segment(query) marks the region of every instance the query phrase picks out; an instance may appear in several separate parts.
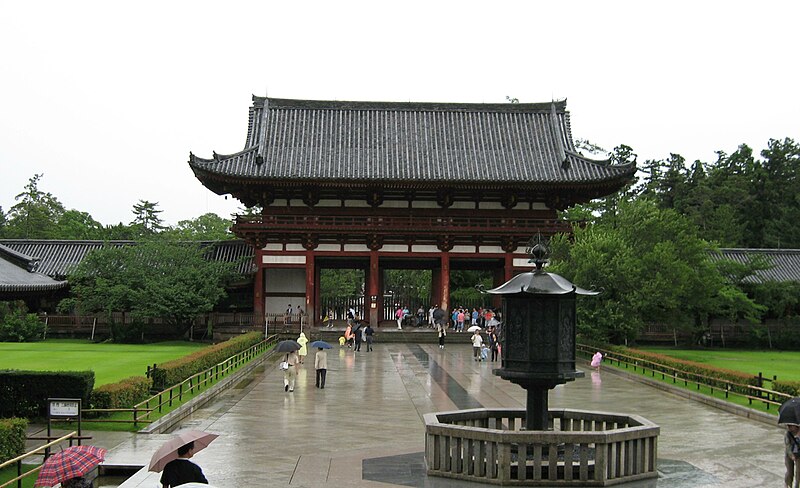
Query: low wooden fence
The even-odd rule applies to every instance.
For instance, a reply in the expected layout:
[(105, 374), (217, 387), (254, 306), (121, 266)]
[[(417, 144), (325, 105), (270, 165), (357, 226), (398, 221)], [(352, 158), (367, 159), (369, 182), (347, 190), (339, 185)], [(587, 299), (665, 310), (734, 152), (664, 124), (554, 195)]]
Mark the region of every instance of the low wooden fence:
[[(264, 353), (277, 342), (277, 336), (271, 336), (257, 344), (211, 367), (188, 378), (180, 383), (162, 391), (139, 403), (130, 408), (104, 409), (82, 409), (83, 420), (95, 422), (122, 423), (131, 423), (135, 426), (144, 423), (150, 423), (154, 421), (150, 416), (155, 412), (162, 413), (165, 407), (172, 408), (174, 404), (182, 402), (185, 395), (190, 395), (210, 386), (211, 384), (232, 373), (240, 367)], [(92, 418), (99, 414), (130, 413), (131, 419)]]
[(660, 430), (658, 426), (639, 416), (565, 409), (549, 411), (549, 431), (524, 431), (526, 410), (504, 409), (473, 409), (425, 414), (426, 435), (425, 450), (428, 475), (502, 485), (547, 486), (603, 486), (647, 478), (656, 478), (657, 440)]
[(717, 392), (727, 399), (731, 396), (736, 396), (746, 399), (749, 406), (756, 402), (760, 402), (768, 412), (773, 408), (775, 412), (782, 403), (791, 398), (791, 395), (764, 388), (765, 381), (770, 381), (760, 375), (752, 378), (757, 385), (745, 384), (687, 371), (661, 364), (655, 361), (579, 344), (576, 347), (576, 353), (588, 359), (597, 351), (603, 353), (603, 361), (638, 372), (650, 374), (652, 378), (657, 376), (666, 381), (671, 380), (673, 384), (682, 383), (686, 386), (693, 385), (698, 391), (704, 387), (709, 389), (712, 396)]
[(34, 456), (45, 456), (51, 447), (58, 446), (66, 441), (70, 447), (77, 439), (79, 444), (79, 435), (74, 431), (49, 442), (35, 449), (0, 464), (0, 471), (12, 466), (16, 466), (17, 472), (15, 477), (0, 485), (0, 488), (6, 488), (15, 485), (19, 488), (23, 487), (23, 479), (29, 476), (36, 474), (41, 470), (41, 465), (24, 472), (22, 471), (23, 461)]

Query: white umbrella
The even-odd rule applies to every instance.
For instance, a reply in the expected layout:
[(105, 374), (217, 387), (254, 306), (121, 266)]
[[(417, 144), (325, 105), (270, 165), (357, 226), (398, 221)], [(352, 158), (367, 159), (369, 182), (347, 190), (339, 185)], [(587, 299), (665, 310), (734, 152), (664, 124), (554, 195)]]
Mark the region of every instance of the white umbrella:
[(191, 442), (194, 442), (194, 451), (197, 452), (208, 446), (219, 435), (196, 430), (189, 430), (178, 434), (161, 446), (151, 458), (149, 467), (149, 471), (160, 472), (169, 462), (178, 458), (177, 450), (181, 447)]
[(469, 332), (474, 332), (482, 330), (480, 326), (474, 325), (472, 326), (471, 326), (466, 330)]

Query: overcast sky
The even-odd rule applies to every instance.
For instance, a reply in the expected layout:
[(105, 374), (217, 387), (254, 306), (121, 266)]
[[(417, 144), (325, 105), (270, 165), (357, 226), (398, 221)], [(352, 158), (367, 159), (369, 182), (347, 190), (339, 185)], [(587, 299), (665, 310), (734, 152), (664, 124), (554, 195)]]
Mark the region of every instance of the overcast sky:
[(209, 192), (194, 177), (187, 163), (190, 150), (202, 158), (243, 149), (252, 95), (300, 99), (444, 102), (505, 102), (507, 95), (528, 103), (567, 98), (574, 138), (587, 139), (608, 149), (627, 143), (643, 160), (667, 158), (674, 151), (689, 160), (714, 161), (717, 149), (730, 153), (744, 142), (760, 152), (771, 138), (800, 138), (800, 76), (798, 24), (800, 1), (582, 2), (424, 1), (312, 2), (46, 1), (0, 0), (0, 205), (6, 213), (33, 174), (43, 173), (39, 188), (56, 196), (67, 209), (83, 210), (105, 225), (132, 221), (132, 206), (140, 200), (157, 202), (167, 225), (212, 211), (226, 218), (242, 204)]

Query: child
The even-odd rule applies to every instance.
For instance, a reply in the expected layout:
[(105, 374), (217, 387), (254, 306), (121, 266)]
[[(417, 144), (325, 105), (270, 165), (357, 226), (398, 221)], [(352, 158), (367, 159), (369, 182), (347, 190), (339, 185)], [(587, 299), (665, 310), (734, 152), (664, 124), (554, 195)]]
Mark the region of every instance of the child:
[(487, 361), (489, 357), (490, 351), (489, 347), (485, 345), (483, 345), (481, 349), (481, 360), (483, 361)]
[(599, 370), (600, 365), (602, 361), (603, 355), (598, 350), (593, 356), (591, 362), (591, 366)]
[(324, 389), (326, 380), (327, 366), (327, 354), (325, 350), (320, 347), (317, 352), (315, 356), (315, 364), (316, 376), (315, 385), (317, 388)]

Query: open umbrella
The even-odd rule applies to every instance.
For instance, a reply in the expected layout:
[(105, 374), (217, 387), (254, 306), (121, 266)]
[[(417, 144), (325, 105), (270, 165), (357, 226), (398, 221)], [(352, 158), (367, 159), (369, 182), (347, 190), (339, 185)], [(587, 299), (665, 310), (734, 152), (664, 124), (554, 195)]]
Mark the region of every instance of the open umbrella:
[(480, 331), (482, 327), (475, 325), (472, 326), (471, 326), (466, 330), (469, 332), (473, 332)]
[(800, 397), (795, 397), (784, 402), (779, 408), (779, 414), (778, 423), (782, 425), (791, 424), (800, 425)]
[(274, 351), (285, 353), (291, 352), (299, 350), (302, 346), (298, 342), (294, 340), (285, 340), (278, 343)]
[(169, 462), (178, 458), (177, 449), (191, 442), (194, 442), (194, 451), (197, 452), (208, 446), (219, 435), (196, 430), (189, 430), (178, 434), (160, 447), (152, 456), (148, 470), (156, 472), (161, 472)]
[(83, 476), (99, 465), (104, 459), (106, 453), (106, 449), (94, 446), (71, 446), (49, 457), (42, 466), (34, 486), (39, 487), (50, 487), (70, 479)]
[(439, 308), (436, 308), (433, 313), (434, 323), (437, 324), (441, 324), (446, 315), (446, 313), (443, 309)]
[(309, 344), (309, 347), (313, 348), (317, 348), (330, 349), (333, 347), (328, 343), (326, 342), (321, 340), (317, 340)]

